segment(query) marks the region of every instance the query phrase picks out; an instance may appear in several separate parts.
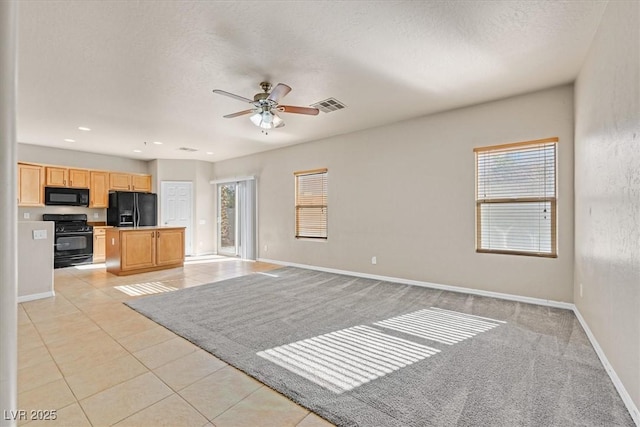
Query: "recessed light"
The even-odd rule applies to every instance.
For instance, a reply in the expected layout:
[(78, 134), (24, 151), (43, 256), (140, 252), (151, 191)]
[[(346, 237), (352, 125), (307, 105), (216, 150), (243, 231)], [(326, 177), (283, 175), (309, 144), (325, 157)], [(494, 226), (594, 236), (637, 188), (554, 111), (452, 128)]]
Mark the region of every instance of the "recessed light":
[(77, 142), (73, 139), (64, 139), (65, 142), (71, 142), (69, 143)]
[(154, 141), (153, 144), (160, 145), (164, 144), (163, 143), (159, 141)]
[(133, 152), (137, 153), (141, 153), (142, 151), (138, 149), (134, 149)]
[(81, 127), (83, 126), (77, 128), (80, 130), (83, 131), (90, 131), (91, 129), (87, 127)]
[(215, 153), (211, 152), (206, 152), (207, 155), (212, 155)]

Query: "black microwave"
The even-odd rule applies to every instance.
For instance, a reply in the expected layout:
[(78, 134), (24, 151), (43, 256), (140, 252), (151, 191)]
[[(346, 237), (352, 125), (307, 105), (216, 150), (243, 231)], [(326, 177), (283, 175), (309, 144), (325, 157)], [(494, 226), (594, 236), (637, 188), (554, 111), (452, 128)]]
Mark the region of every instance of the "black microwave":
[(89, 207), (89, 189), (75, 188), (45, 187), (45, 205), (64, 206), (82, 206)]

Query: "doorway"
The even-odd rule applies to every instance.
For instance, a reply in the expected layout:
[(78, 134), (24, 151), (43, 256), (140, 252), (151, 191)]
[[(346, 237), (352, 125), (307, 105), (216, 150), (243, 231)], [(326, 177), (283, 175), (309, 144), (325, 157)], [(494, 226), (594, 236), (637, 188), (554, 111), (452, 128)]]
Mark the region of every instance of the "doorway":
[(161, 181), (161, 211), (160, 216), (162, 225), (177, 226), (181, 226), (185, 227), (185, 255), (192, 255), (192, 224), (193, 226), (192, 213), (193, 202), (192, 193), (192, 182), (176, 181), (178, 182), (168, 181)]
[(239, 239), (238, 214), (239, 210), (238, 197), (238, 183), (224, 183), (218, 185), (218, 253), (222, 255), (235, 256), (239, 256)]
[(217, 184), (217, 239), (218, 255), (232, 256), (255, 260), (256, 256), (256, 183), (254, 177), (230, 181), (211, 182)]

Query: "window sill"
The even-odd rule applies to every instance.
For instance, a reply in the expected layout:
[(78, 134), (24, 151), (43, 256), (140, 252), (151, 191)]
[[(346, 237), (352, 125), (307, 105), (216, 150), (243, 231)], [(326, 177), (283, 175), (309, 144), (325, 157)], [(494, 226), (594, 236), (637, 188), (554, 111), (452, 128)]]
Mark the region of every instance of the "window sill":
[(296, 240), (301, 241), (308, 241), (321, 242), (325, 242), (329, 239), (327, 238), (322, 238), (304, 237), (295, 237)]
[(558, 256), (557, 254), (539, 253), (532, 252), (516, 251), (500, 250), (496, 250), (476, 249), (476, 253), (494, 254), (511, 255), (524, 256), (528, 256), (546, 258), (557, 258)]

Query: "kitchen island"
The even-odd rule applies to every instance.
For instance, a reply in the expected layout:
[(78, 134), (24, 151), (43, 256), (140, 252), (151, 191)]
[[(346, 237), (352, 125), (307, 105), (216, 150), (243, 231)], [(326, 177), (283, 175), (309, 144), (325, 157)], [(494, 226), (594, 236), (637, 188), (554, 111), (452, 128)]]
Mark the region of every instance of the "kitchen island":
[(106, 229), (106, 267), (108, 272), (120, 276), (171, 268), (182, 267), (184, 263), (185, 251), (185, 227), (176, 227), (168, 226), (154, 227), (115, 227)]

